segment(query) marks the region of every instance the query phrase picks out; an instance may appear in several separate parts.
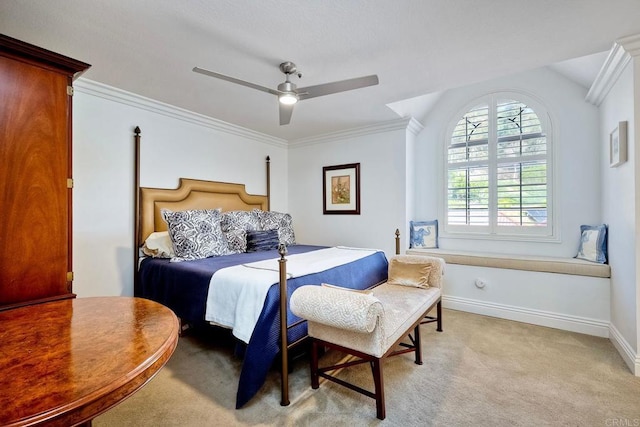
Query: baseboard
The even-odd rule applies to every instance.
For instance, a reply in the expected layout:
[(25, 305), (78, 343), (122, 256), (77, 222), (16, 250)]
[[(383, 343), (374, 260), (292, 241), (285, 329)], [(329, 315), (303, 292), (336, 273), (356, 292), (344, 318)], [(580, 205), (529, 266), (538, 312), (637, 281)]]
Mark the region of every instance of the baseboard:
[(609, 338), (610, 325), (607, 321), (563, 314), (507, 305), (476, 300), (453, 296), (444, 295), (442, 299), (444, 307), (457, 310), (527, 323), (607, 338)]
[(631, 371), (636, 376), (640, 376), (640, 355), (635, 352), (631, 346), (612, 323), (609, 327), (610, 331), (610, 340), (618, 351)]

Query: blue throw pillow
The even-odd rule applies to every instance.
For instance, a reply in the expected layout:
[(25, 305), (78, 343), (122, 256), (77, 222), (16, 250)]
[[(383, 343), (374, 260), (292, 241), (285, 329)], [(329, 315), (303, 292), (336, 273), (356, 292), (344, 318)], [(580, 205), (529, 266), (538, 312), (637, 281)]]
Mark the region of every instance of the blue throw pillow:
[(605, 224), (595, 226), (583, 225), (580, 226), (581, 236), (578, 252), (575, 258), (583, 259), (589, 261), (603, 264), (607, 263), (607, 225)]
[(430, 248), (438, 248), (438, 220), (433, 220), (431, 221), (410, 221), (410, 248), (421, 248), (425, 249)]
[(269, 250), (278, 249), (279, 242), (278, 229), (273, 230), (259, 231), (246, 231), (246, 252), (268, 251)]

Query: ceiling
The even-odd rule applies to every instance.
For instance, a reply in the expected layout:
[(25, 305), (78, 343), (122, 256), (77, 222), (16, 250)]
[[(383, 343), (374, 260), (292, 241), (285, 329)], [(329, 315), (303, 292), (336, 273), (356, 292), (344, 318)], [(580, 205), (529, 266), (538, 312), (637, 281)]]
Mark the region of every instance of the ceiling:
[[(0, 5), (0, 27), (5, 34), (92, 64), (83, 77), (276, 137), (292, 140), (393, 119), (413, 111), (423, 111), (440, 93), (448, 89), (555, 63), (554, 69), (588, 88), (615, 39), (640, 33), (640, 0), (327, 0), (273, 0), (269, 1), (237, 0), (1, 0)], [(379, 75), (380, 85), (306, 100), (296, 105), (290, 125), (279, 126), (276, 96), (192, 72), (194, 65), (274, 89), (284, 78), (277, 65), (284, 61), (294, 61), (304, 76), (293, 81), (301, 87), (372, 74)]]

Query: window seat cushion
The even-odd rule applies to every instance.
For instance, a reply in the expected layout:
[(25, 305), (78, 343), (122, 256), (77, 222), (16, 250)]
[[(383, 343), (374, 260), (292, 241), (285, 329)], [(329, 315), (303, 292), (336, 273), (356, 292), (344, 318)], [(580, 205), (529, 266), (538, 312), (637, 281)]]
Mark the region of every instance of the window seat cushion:
[(610, 266), (606, 264), (601, 264), (574, 258), (532, 256), (474, 252), (459, 251), (439, 249), (409, 249), (405, 252), (409, 255), (418, 255), (438, 257), (444, 259), (445, 263), (484, 267), (565, 274), (607, 278), (611, 276)]

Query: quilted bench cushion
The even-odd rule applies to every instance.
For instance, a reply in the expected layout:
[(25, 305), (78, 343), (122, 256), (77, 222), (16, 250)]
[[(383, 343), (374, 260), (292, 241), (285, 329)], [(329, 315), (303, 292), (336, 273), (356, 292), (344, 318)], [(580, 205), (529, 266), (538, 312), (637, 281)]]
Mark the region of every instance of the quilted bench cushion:
[[(340, 298), (340, 294), (326, 292), (328, 289), (316, 286), (302, 287), (295, 291), (291, 299), (291, 309), (297, 315), (303, 318), (309, 319), (308, 326), (309, 335), (316, 338), (377, 357), (382, 357), (397, 340), (408, 333), (413, 324), (424, 316), (426, 310), (437, 302), (441, 295), (440, 289), (433, 287), (423, 289), (385, 283), (373, 289), (373, 295), (354, 294), (359, 298), (374, 297), (381, 303), (382, 311), (378, 316), (376, 325), (371, 332), (365, 332), (357, 328), (340, 328), (335, 326), (339, 320), (328, 321), (320, 318), (311, 319), (308, 312), (296, 305), (296, 293), (303, 295), (308, 291), (304, 288), (318, 288), (314, 292), (317, 303), (323, 305), (340, 304), (336, 299), (331, 302), (330, 298)], [(343, 294), (352, 293), (348, 291), (337, 291)], [(343, 312), (348, 316), (349, 310)]]

